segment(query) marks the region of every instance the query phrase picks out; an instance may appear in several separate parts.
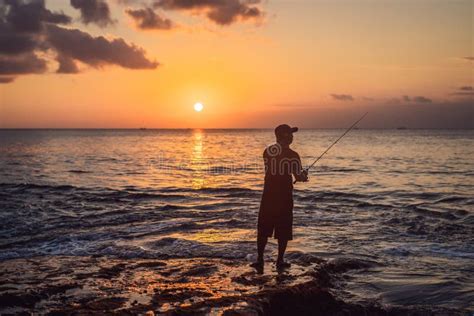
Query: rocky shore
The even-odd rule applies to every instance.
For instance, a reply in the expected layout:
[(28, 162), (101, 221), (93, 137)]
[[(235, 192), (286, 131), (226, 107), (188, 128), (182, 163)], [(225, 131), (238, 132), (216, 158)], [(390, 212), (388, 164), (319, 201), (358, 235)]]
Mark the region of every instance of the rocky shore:
[(408, 307), (386, 306), (374, 301), (362, 301), (344, 293), (344, 283), (350, 271), (369, 269), (374, 266), (375, 262), (346, 258), (329, 261), (299, 253), (289, 254), (292, 267), (285, 271), (277, 271), (272, 263), (266, 263), (264, 273), (260, 274), (248, 266), (246, 261), (205, 258), (169, 259), (120, 259), (116, 258), (60, 256), (9, 260), (0, 263), (0, 315), (36, 314), (57, 315), (197, 315), (391, 315), (466, 315), (461, 311), (423, 307)]

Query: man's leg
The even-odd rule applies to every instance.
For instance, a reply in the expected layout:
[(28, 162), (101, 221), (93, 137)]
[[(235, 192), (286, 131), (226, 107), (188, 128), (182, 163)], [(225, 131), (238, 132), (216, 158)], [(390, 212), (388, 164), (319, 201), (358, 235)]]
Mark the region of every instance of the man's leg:
[(264, 270), (264, 261), (263, 256), (266, 244), (267, 244), (268, 237), (259, 235), (257, 238), (257, 248), (258, 256), (257, 261), (251, 264), (250, 266), (256, 269), (258, 274), (263, 274)]
[(267, 243), (268, 237), (264, 236), (258, 236), (257, 239), (257, 249), (258, 253), (257, 262), (262, 262), (262, 264), (264, 260), (263, 257), (265, 248)]
[(284, 256), (286, 249), (288, 241), (287, 239), (280, 239), (282, 238), (278, 239), (278, 253), (277, 264), (285, 262), (284, 261)]

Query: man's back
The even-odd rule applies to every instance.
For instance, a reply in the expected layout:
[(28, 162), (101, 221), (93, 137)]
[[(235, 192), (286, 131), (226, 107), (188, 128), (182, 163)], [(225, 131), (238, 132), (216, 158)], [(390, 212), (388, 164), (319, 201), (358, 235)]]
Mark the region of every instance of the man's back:
[(264, 151), (263, 156), (265, 167), (265, 183), (264, 190), (279, 191), (291, 191), (293, 187), (292, 180), (292, 174), (298, 173), (301, 168), (300, 156), (294, 151), (288, 147), (283, 147), (277, 143), (267, 147)]

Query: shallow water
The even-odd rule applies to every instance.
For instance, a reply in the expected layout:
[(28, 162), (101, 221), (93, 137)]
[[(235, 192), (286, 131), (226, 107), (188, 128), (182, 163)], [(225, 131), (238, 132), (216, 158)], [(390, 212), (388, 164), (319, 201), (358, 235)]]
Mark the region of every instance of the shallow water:
[[(184, 258), (197, 257), (246, 259), (255, 252), (255, 228), (263, 177), (262, 151), (274, 139), (271, 130), (2, 130), (0, 136), (0, 260), (46, 256), (74, 255), (78, 256), (99, 255), (120, 258)], [(350, 257), (377, 261), (377, 267), (353, 276), (347, 284), (347, 291), (355, 297), (375, 298), (389, 304), (404, 305), (421, 304), (470, 309), (474, 300), (474, 131), (432, 130), (355, 130), (341, 141), (310, 173), (310, 183), (296, 184), (294, 217), (295, 239), (289, 246), (289, 252), (303, 252), (327, 258)], [(302, 130), (295, 135), (294, 149), (299, 152), (304, 164), (308, 164), (341, 134), (342, 130)], [(276, 248), (272, 242), (268, 256)]]

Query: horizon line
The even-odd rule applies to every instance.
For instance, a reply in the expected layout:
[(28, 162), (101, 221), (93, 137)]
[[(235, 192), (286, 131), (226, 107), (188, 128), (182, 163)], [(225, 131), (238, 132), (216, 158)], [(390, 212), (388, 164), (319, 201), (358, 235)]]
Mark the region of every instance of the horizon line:
[[(174, 128), (166, 127), (168, 128), (154, 127), (150, 128), (142, 127), (133, 128), (121, 127), (4, 127), (0, 127), (0, 131), (17, 130), (116, 130), (139, 131), (168, 130), (273, 130), (273, 127), (224, 127), (226, 128), (214, 127), (205, 128), (199, 127), (178, 127)], [(474, 130), (474, 127), (461, 127), (457, 128), (449, 127), (409, 127), (401, 126), (399, 127), (355, 127), (356, 130)], [(346, 126), (342, 126), (340, 127), (299, 127), (300, 130), (320, 130), (343, 129), (348, 127)]]

